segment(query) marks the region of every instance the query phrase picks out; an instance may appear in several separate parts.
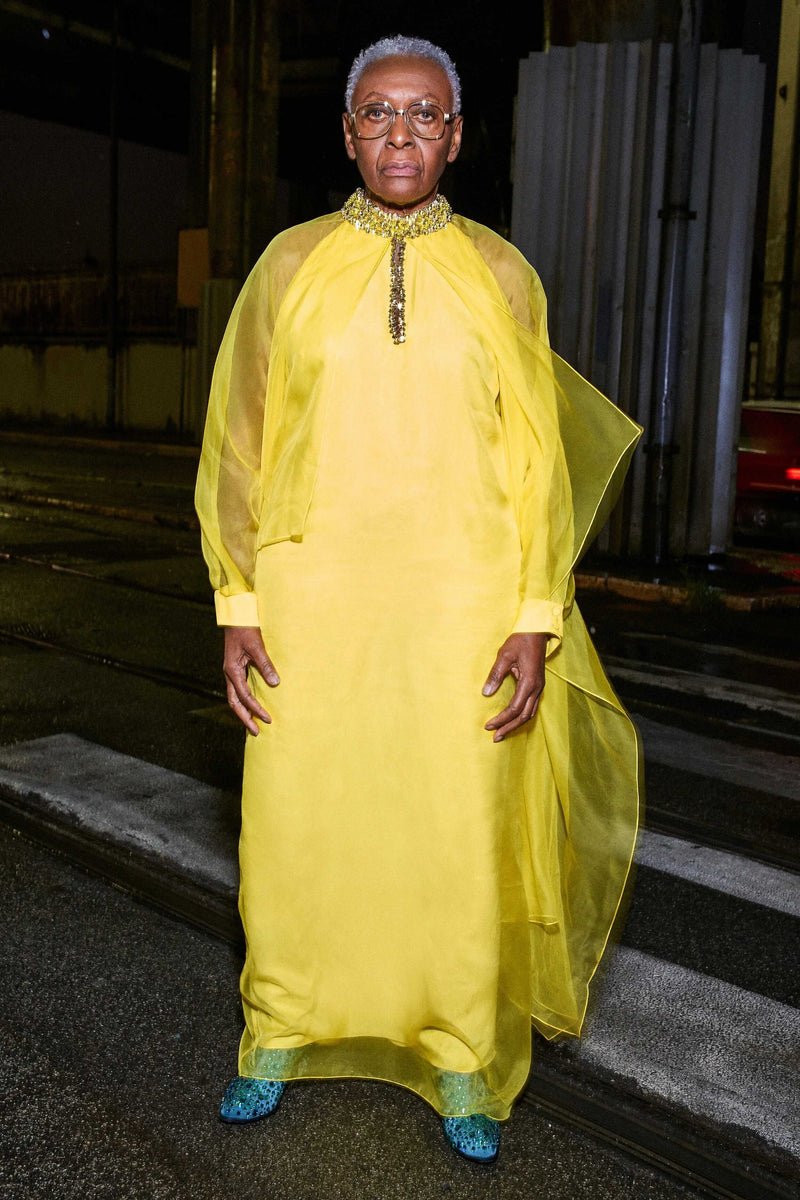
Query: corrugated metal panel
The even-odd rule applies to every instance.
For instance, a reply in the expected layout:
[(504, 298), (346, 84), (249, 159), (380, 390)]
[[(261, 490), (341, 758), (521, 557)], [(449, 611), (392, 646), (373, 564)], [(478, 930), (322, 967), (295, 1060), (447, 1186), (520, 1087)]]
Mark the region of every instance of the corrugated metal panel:
[(695, 391), (696, 434), (692, 442), (692, 476), (687, 528), (687, 549), (690, 554), (723, 553), (729, 540), (733, 509), (740, 410), (744, 389), (744, 368), (764, 71), (763, 64), (735, 49), (719, 52), (714, 109), (714, 131), (708, 199), (708, 223), (705, 243), (701, 342), (698, 385)]
[(718, 52), (717, 44), (708, 44), (701, 47), (700, 71), (696, 107), (695, 135), (690, 203), (694, 218), (689, 224), (687, 235), (687, 256), (684, 286), (684, 320), (682, 334), (683, 344), (680, 371), (678, 411), (676, 415), (675, 438), (677, 453), (673, 461), (672, 506), (670, 525), (670, 546), (672, 554), (681, 555), (686, 549), (687, 521), (691, 502), (692, 450), (697, 433), (695, 396), (703, 396), (703, 386), (699, 378), (701, 345), (706, 329), (702, 316), (705, 303), (705, 255), (710, 198), (711, 169), (714, 139)]
[[(520, 64), (512, 238), (540, 273), (548, 295), (551, 338), (554, 348), (646, 427), (649, 416), (657, 315), (656, 311), (673, 47), (654, 43), (581, 44), (531, 55)], [(746, 315), (764, 69), (755, 58), (709, 45), (702, 48), (692, 200), (697, 216), (689, 228), (681, 386), (676, 436), (680, 449), (674, 460), (671, 540), (673, 553), (715, 553), (727, 539), (732, 508), (732, 455), (736, 440), (746, 339)], [(599, 547), (620, 554), (640, 551), (644, 518), (644, 457), (641, 447), (635, 457), (624, 503), (599, 539)]]

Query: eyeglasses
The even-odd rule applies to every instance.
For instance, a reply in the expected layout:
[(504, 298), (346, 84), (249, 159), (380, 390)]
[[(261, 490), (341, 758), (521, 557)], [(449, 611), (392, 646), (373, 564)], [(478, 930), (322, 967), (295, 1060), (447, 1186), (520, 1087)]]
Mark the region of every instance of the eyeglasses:
[(372, 139), (385, 136), (394, 125), (396, 117), (403, 116), (408, 129), (414, 135), (424, 139), (433, 140), (441, 139), (444, 134), (446, 125), (452, 122), (457, 114), (445, 112), (441, 106), (433, 102), (419, 100), (407, 105), (405, 109), (396, 109), (387, 101), (375, 101), (361, 105), (349, 114), (355, 136), (360, 139)]

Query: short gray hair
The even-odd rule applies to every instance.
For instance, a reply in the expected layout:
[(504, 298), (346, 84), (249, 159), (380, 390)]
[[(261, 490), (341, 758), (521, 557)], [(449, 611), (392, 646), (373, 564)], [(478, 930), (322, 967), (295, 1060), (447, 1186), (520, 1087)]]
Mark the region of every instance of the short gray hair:
[(379, 40), (360, 52), (355, 59), (348, 74), (345, 96), (345, 110), (351, 112), (353, 95), (357, 84), (365, 70), (374, 63), (389, 57), (419, 57), (431, 60), (443, 68), (448, 79), (452, 91), (454, 112), (459, 114), (461, 107), (461, 89), (460, 80), (454, 63), (445, 51), (426, 39), (394, 35)]

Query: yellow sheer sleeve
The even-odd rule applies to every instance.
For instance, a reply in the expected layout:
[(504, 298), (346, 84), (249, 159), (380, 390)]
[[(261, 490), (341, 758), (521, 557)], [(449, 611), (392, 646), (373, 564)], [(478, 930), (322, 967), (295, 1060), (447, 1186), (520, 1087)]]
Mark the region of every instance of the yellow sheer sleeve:
[(203, 553), (215, 593), (216, 620), (222, 625), (259, 625), (259, 615), (254, 585), (255, 563), (263, 497), (265, 444), (276, 413), (267, 413), (268, 377), (275, 322), (286, 287), (313, 247), (331, 230), (331, 220), (324, 218), (286, 231), (271, 242), (252, 270), (237, 299), (218, 354), (213, 375), (194, 501), (201, 526)]
[(239, 296), (227, 326), (214, 369), (196, 489), (196, 506), (202, 529), (202, 545), (215, 595), (218, 623), (258, 625), (258, 614), (253, 586), (255, 551), (261, 500), (261, 452), (268, 367), (274, 318), (269, 301), (267, 253), (255, 265)]

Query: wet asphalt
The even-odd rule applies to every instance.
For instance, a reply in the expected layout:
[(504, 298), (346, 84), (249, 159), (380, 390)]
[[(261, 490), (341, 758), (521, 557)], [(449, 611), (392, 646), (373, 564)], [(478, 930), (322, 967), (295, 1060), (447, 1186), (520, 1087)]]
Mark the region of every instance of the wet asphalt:
[(444, 1141), (437, 1116), (421, 1099), (396, 1087), (356, 1080), (291, 1085), (276, 1116), (250, 1127), (233, 1128), (218, 1121), (215, 1110), (232, 1070), (239, 1030), (238, 957), (231, 948), (141, 904), (0, 827), (0, 878), (5, 914), (0, 943), (7, 978), (0, 993), (3, 1197), (52, 1197), (61, 1200), (233, 1200), (395, 1200), (484, 1197), (613, 1200), (625, 1196), (656, 1200), (698, 1195), (584, 1135), (547, 1120), (529, 1105), (519, 1105), (505, 1130), (501, 1155), (495, 1166), (478, 1168), (457, 1158)]

